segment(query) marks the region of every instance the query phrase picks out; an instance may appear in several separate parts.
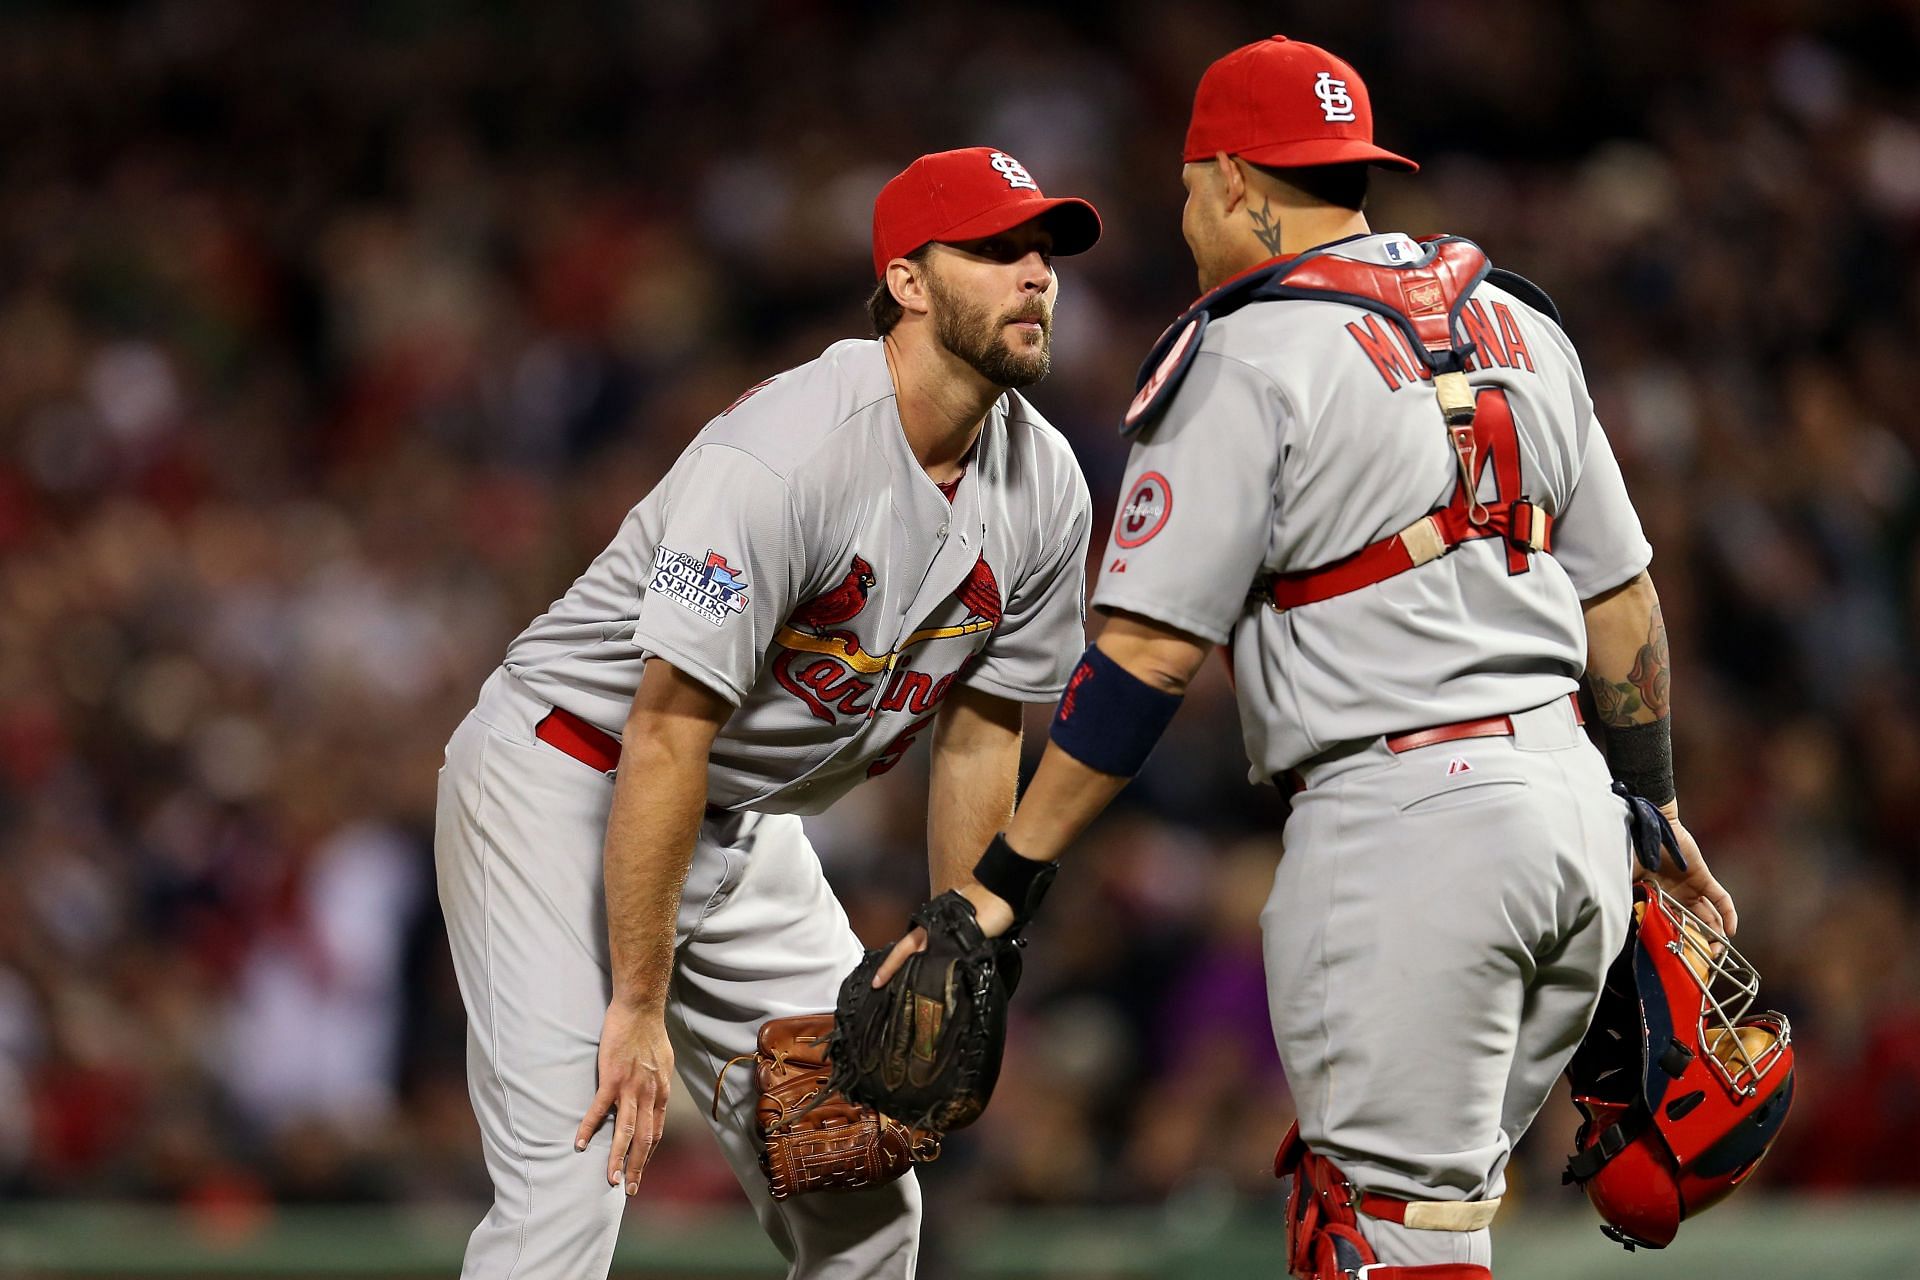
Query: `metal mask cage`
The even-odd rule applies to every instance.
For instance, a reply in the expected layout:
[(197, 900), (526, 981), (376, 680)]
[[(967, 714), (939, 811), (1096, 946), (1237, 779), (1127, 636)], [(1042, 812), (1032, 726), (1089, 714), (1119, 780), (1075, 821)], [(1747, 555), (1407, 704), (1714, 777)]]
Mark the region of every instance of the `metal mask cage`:
[[(1696, 1050), (1735, 1097), (1751, 1098), (1774, 1065), (1780, 1061), (1790, 1040), (1790, 1027), (1784, 1015), (1771, 1012), (1745, 1017), (1758, 995), (1760, 975), (1727, 938), (1655, 883), (1643, 882), (1650, 891), (1650, 900), (1672, 923), (1672, 935), (1663, 945), (1682, 960), (1703, 995)], [(1741, 1033), (1743, 1028), (1761, 1032), (1766, 1043), (1756, 1050)]]

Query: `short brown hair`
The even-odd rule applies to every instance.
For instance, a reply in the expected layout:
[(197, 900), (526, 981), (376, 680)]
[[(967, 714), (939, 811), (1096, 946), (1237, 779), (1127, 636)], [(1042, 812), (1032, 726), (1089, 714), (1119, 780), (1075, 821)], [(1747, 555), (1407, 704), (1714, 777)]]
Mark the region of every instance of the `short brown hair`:
[[(883, 276), (877, 284), (867, 303), (867, 310), (874, 337), (881, 338), (890, 333), (903, 316), (904, 310), (892, 294), (887, 279)], [(932, 247), (930, 243), (902, 256), (917, 266), (926, 261)]]

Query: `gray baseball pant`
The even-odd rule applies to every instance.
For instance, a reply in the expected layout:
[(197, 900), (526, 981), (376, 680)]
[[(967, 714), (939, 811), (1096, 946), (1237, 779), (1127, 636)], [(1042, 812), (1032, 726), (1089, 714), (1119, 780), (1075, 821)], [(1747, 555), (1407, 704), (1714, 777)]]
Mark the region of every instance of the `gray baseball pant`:
[[(598, 1041), (610, 991), (601, 850), (612, 794), (611, 778), (532, 736), (547, 706), (503, 669), (488, 680), (477, 705), (451, 738), (440, 777), (435, 847), (439, 892), (467, 1016), (470, 1091), (495, 1192), (494, 1205), (468, 1241), (464, 1280), (579, 1280), (607, 1275), (625, 1203), (624, 1191), (605, 1180), (611, 1122), (578, 1154), (572, 1137), (595, 1092)], [(765, 1019), (832, 1008), (841, 978), (857, 963), (862, 951), (795, 816), (748, 814), (707, 821), (701, 829), (679, 910), (667, 1020), (680, 1082), (706, 1109), (723, 1063), (752, 1049)], [(920, 1193), (912, 1174), (881, 1188), (772, 1201), (758, 1165), (752, 1070), (744, 1065), (727, 1074), (713, 1131), (768, 1235), (788, 1260), (791, 1280), (912, 1277), (919, 1249)]]
[[(1514, 736), (1451, 741), (1394, 754), (1382, 742), (1308, 769), (1285, 829), (1285, 852), (1262, 918), (1272, 1023), (1305, 1141), (1365, 1191), (1414, 1200), (1486, 1200), (1502, 1195), (1506, 1162), (1589, 1025), (1604, 973), (1622, 945), (1631, 904), (1628, 817), (1602, 759), (1563, 700), (1513, 716)], [(1361, 1215), (1360, 1228), (1384, 1264), (1491, 1263), (1490, 1232), (1415, 1230)]]

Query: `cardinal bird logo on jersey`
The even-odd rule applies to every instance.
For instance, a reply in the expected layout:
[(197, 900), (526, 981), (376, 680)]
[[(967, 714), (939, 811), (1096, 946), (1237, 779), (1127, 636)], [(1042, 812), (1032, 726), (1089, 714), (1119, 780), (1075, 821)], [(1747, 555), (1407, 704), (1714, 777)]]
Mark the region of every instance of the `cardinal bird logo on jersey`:
[[(820, 635), (834, 635), (833, 628), (852, 619), (860, 613), (877, 581), (871, 565), (856, 553), (843, 580), (833, 588), (804, 602), (790, 617), (789, 625)], [(859, 640), (850, 636), (844, 636), (848, 643), (857, 648)]]
[[(774, 638), (781, 651), (770, 664), (775, 681), (806, 705), (814, 717), (829, 724), (844, 716), (865, 716), (874, 711), (906, 711), (921, 717), (938, 707), (958, 673), (936, 677), (905, 662), (907, 651), (924, 643), (991, 633), (1001, 622), (1005, 605), (995, 574), (984, 558), (978, 559), (949, 599), (966, 611), (963, 620), (951, 625), (924, 627), (909, 634), (895, 651), (869, 652), (856, 634), (846, 626), (861, 614), (879, 581), (871, 563), (856, 553), (838, 584), (800, 604)], [(948, 605), (945, 616), (951, 618), (955, 611)]]
[(1000, 590), (991, 568), (982, 556), (975, 564), (966, 579), (956, 591), (955, 596), (967, 608), (970, 625), (976, 619), (986, 622), (989, 628), (997, 627), (1003, 615), (1003, 602)]

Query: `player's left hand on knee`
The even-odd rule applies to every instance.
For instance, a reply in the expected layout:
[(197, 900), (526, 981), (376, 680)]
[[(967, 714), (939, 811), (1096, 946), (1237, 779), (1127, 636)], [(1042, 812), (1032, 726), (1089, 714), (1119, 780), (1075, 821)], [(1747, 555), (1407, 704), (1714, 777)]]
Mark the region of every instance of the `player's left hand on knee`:
[(619, 1186), (624, 1175), (627, 1195), (636, 1194), (644, 1168), (662, 1137), (674, 1060), (662, 1009), (634, 1006), (617, 999), (607, 1009), (598, 1054), (598, 1089), (575, 1135), (575, 1151), (584, 1151), (593, 1135), (610, 1117), (615, 1124), (607, 1168), (607, 1184)]

